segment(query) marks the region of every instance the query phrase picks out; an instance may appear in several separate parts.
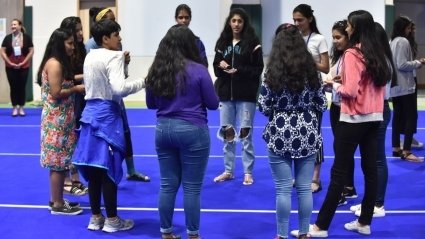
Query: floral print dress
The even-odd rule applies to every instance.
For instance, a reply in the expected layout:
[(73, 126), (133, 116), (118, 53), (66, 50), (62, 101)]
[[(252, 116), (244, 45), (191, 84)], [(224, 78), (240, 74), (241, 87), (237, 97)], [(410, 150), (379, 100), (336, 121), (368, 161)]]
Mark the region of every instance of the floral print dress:
[[(76, 144), (77, 136), (75, 131), (74, 108), (74, 96), (72, 95), (66, 98), (54, 99), (50, 93), (50, 87), (47, 76), (44, 71), (42, 75), (41, 98), (42, 96), (43, 107), (41, 119), (41, 158), (40, 160), (41, 166), (56, 171), (61, 171), (68, 170), (71, 165), (71, 160)], [(62, 81), (62, 89), (69, 89), (74, 86), (73, 81), (67, 80)]]

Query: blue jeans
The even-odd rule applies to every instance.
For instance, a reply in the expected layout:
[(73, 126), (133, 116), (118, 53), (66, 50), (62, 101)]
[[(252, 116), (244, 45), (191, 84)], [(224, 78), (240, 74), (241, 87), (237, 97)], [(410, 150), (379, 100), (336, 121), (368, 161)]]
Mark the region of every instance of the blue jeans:
[(210, 138), (209, 131), (207, 126), (201, 127), (184, 120), (168, 118), (159, 118), (157, 122), (155, 138), (156, 149), (158, 156), (160, 171), (159, 213), (160, 219), (160, 231), (163, 233), (170, 233), (173, 229), (172, 224), (176, 195), (181, 184), (182, 184), (184, 197), (184, 210), (185, 214), (187, 231), (189, 235), (198, 234), (200, 221), (200, 195), (210, 151)]
[[(254, 155), (254, 149), (252, 140), (253, 128), (253, 120), (256, 109), (256, 105), (254, 102), (234, 101), (226, 101), (224, 102), (220, 102), (220, 124), (221, 126), (218, 132), (218, 138), (224, 141), (224, 149), (223, 147), (224, 157), (225, 171), (233, 174), (235, 166), (235, 157), (236, 141), (242, 141), (242, 158), (244, 173), (251, 174), (253, 169), (255, 156)], [(228, 140), (225, 135), (227, 130), (233, 131), (234, 139)], [(241, 130), (248, 130), (248, 133), (244, 135)], [(240, 131), (238, 134), (236, 128), (238, 124)]]
[(282, 237), (287, 238), (288, 234), (289, 219), (291, 207), (291, 194), (293, 185), (292, 178), (292, 162), (294, 162), (295, 185), (297, 190), (298, 197), (300, 234), (307, 234), (309, 230), (310, 219), (313, 207), (313, 201), (311, 187), (311, 179), (313, 175), (314, 165), (316, 157), (316, 153), (307, 157), (294, 159), (293, 158), (280, 156), (270, 151), (269, 152), (269, 161), (273, 178), (275, 183), (276, 193), (276, 204), (277, 234)]
[(378, 184), (377, 193), (375, 205), (379, 205), (380, 206), (384, 205), (386, 190), (388, 179), (388, 169), (386, 156), (385, 151), (385, 145), (386, 133), (387, 127), (391, 118), (391, 110), (388, 101), (385, 101), (384, 103), (383, 120), (379, 126), (377, 138), (377, 142), (378, 146), (377, 153), (377, 184)]

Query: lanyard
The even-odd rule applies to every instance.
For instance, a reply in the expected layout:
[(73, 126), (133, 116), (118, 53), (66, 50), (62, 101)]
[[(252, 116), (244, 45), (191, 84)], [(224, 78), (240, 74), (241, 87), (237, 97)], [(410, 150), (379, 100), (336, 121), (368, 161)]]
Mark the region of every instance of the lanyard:
[(308, 46), (309, 41), (312, 34), (312, 33), (311, 31), (306, 41), (306, 46)]
[(339, 71), (342, 61), (341, 62), (342, 55), (338, 60), (337, 64), (336, 75), (339, 75)]
[(19, 33), (19, 35), (18, 33), (16, 37), (13, 33), (12, 36), (12, 45), (15, 46), (19, 46), (22, 38), (22, 33)]

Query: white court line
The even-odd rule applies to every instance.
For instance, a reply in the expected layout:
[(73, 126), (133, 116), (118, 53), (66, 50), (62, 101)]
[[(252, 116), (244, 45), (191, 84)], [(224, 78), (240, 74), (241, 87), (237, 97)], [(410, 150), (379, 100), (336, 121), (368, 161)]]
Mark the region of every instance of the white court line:
[[(269, 214), (274, 214), (277, 212), (274, 210), (258, 210), (236, 209), (201, 209), (201, 212), (216, 213), (246, 213)], [(16, 208), (39, 209), (47, 209), (49, 206), (39, 205), (13, 204), (0, 204), (0, 208)], [(425, 210), (385, 210), (385, 214), (425, 214)], [(121, 211), (158, 211), (158, 208), (131, 207), (118, 207), (117, 209)], [(337, 210), (336, 213), (345, 214), (354, 214), (349, 210)], [(185, 210), (182, 208), (176, 208), (175, 211), (183, 212)], [(291, 213), (296, 214), (299, 212), (296, 210), (291, 210)], [(89, 210), (91, 207), (82, 207), (80, 208)], [(318, 213), (320, 210), (313, 210), (312, 213)]]

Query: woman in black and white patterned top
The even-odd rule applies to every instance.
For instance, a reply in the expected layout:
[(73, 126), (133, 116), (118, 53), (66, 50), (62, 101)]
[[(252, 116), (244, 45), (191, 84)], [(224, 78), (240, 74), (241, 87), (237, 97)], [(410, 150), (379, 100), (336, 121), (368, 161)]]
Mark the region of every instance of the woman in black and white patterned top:
[(318, 114), (326, 110), (327, 102), (324, 91), (317, 74), (314, 61), (305, 44), (297, 28), (291, 24), (283, 24), (278, 28), (271, 52), (269, 63), (266, 70), (265, 79), (262, 84), (259, 99), (259, 111), (270, 118), (263, 133), (269, 152), (269, 161), (276, 188), (277, 238), (288, 238), (288, 224), (291, 207), (292, 175), (292, 165), (294, 162), (295, 184), (298, 194), (300, 238), (304, 238), (309, 230), (309, 223), (313, 205), (311, 183), (316, 155), (322, 144), (322, 137), (319, 130)]

